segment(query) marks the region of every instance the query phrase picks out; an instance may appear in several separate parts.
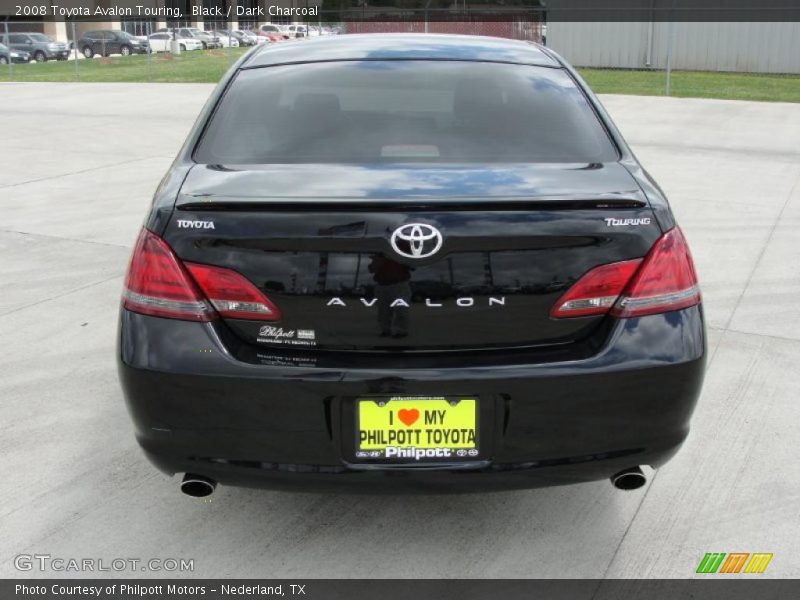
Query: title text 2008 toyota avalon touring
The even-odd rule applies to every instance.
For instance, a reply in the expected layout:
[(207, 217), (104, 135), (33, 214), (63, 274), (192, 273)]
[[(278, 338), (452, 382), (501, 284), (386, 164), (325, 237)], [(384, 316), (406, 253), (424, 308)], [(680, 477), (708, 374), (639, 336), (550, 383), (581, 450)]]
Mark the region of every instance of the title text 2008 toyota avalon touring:
[(161, 471), (184, 474), (182, 490), (196, 496), (211, 493), (217, 483), (303, 490), (464, 491), (527, 488), (609, 478), (622, 490), (643, 485), (642, 465), (658, 468), (675, 453), (686, 437), (704, 374), (706, 343), (700, 293), (689, 249), (662, 192), (639, 164), (601, 106), (575, 72), (550, 50), (527, 42), (475, 37), (400, 34), (336, 36), (252, 50), (224, 76), (157, 192), (133, 253), (123, 292), (118, 356), (120, 377), (139, 443)]

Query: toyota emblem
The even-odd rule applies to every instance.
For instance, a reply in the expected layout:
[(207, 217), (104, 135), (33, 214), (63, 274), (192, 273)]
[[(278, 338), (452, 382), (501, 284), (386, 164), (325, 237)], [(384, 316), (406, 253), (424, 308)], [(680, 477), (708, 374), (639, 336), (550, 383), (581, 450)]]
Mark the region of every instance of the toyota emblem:
[(419, 223), (410, 223), (401, 226), (392, 233), (390, 241), (392, 247), (396, 253), (403, 257), (419, 259), (430, 257), (439, 251), (443, 243), (443, 237), (439, 230), (430, 225)]

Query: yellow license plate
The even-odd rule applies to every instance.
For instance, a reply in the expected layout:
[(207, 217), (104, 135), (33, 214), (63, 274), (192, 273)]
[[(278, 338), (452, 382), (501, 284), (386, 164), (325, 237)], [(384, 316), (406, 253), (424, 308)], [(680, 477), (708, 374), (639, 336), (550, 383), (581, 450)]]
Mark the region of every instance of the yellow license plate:
[(449, 397), (393, 397), (361, 398), (357, 400), (356, 413), (356, 457), (362, 459), (382, 459), (404, 462), (427, 460), (460, 460), (478, 457), (479, 452), (478, 439), (477, 398), (453, 396)]

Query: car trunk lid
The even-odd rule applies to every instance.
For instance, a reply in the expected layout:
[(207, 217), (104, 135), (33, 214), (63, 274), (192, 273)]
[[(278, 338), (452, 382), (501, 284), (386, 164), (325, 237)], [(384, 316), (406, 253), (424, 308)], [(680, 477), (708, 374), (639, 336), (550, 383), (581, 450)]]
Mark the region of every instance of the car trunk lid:
[[(572, 165), (438, 166), (269, 165), (243, 168), (200, 164), (190, 171), (177, 201), (175, 212), (163, 235), (182, 260), (235, 269), (256, 285), (281, 309), (279, 323), (226, 319), (227, 324), (243, 341), (260, 346), (370, 351), (434, 351), (562, 345), (586, 339), (605, 317), (552, 318), (549, 313), (555, 302), (580, 276), (597, 265), (642, 257), (661, 233), (644, 196), (626, 170), (617, 163)], [(432, 245), (422, 240), (420, 256), (413, 255), (414, 235), (440, 234), (440, 247), (427, 257)]]

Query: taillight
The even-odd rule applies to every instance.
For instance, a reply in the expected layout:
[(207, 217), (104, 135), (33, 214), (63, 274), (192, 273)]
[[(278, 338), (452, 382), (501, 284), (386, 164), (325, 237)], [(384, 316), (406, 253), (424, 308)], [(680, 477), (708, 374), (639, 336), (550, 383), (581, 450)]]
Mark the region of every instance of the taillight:
[(635, 317), (677, 310), (698, 304), (701, 298), (692, 258), (685, 239), (679, 228), (675, 227), (657, 240), (644, 259), (637, 259), (602, 265), (587, 272), (558, 300), (550, 312), (551, 317), (560, 318), (610, 314), (619, 318)]
[(551, 317), (559, 318), (585, 316), (606, 314), (615, 303), (643, 259), (634, 259), (626, 261), (602, 265), (592, 269), (583, 275), (555, 304), (550, 312)]
[(701, 297), (694, 265), (688, 245), (680, 229), (675, 227), (660, 237), (646, 256), (640, 268), (610, 313), (618, 317), (633, 317), (666, 312), (680, 309), (695, 305), (701, 301)]
[(146, 229), (142, 229), (135, 246), (130, 262), (123, 292), (123, 306), (130, 311), (154, 316), (197, 321), (209, 321), (217, 317), (208, 305), (186, 271), (167, 244), (160, 238)]
[(192, 276), (218, 313), (224, 317), (253, 320), (274, 321), (280, 319), (280, 313), (276, 306), (253, 284), (237, 272), (229, 269), (201, 264), (184, 263)]
[(234, 270), (192, 263), (182, 263), (163, 239), (144, 228), (139, 236), (132, 255), (123, 292), (123, 306), (130, 311), (161, 317), (198, 321), (211, 321), (219, 316), (243, 319), (272, 321), (280, 319), (280, 313), (276, 306), (248, 280)]

